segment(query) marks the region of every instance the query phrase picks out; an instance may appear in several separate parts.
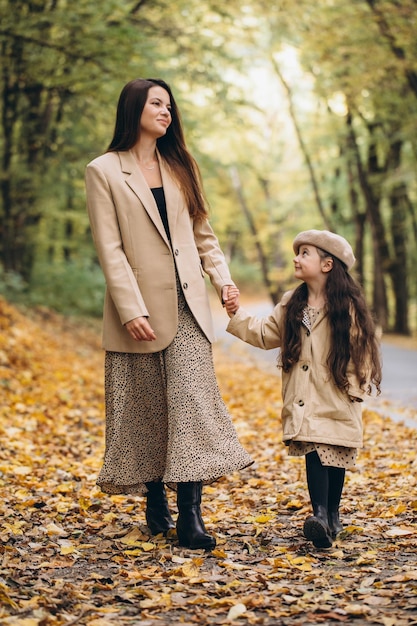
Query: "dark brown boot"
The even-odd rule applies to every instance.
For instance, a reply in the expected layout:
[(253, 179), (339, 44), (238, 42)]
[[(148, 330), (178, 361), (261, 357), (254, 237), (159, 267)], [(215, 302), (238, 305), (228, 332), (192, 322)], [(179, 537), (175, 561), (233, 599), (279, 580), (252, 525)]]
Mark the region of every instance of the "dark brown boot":
[(187, 482), (185, 483), (178, 483), (177, 490), (177, 501), (179, 513), (176, 526), (177, 530), (177, 534), (180, 546), (192, 549), (200, 549), (210, 550), (214, 549), (216, 542), (215, 538), (207, 533), (201, 514), (201, 506), (202, 482)]
[(166, 535), (169, 530), (175, 528), (175, 525), (170, 513), (164, 485), (162, 482), (147, 482), (145, 484), (148, 490), (146, 494), (146, 513), (145, 511), (147, 525), (153, 535), (162, 534)]
[(340, 532), (342, 532), (343, 528), (339, 518), (339, 509), (345, 478), (345, 469), (341, 468), (329, 467), (329, 482), (328, 505), (328, 521), (333, 539), (335, 539)]
[(328, 523), (328, 513), (326, 508), (321, 505), (313, 505), (314, 515), (307, 518), (304, 523), (303, 532), (305, 537), (312, 542), (315, 547), (320, 549), (325, 548), (330, 548), (332, 545), (332, 538), (330, 529)]
[(340, 521), (339, 514), (339, 509), (332, 511), (328, 510), (328, 522), (332, 538), (335, 539), (343, 530), (343, 526)]

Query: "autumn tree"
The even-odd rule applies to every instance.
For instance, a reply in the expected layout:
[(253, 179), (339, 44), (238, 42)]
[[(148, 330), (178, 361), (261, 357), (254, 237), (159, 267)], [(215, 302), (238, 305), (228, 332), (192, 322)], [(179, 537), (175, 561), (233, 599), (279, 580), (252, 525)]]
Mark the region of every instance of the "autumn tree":
[[(308, 176), (316, 211), (323, 227), (338, 230), (353, 240), (359, 261), (358, 267), (360, 276), (371, 287), (373, 307), (382, 326), (405, 334), (409, 333), (409, 320), (411, 260), (415, 249), (415, 160), (416, 148), (414, 79), (417, 53), (411, 18), (415, 3), (378, 2), (332, 3), (303, 0), (295, 5), (287, 2), (271, 6), (263, 2), (257, 3), (258, 34), (252, 35), (252, 49), (257, 57), (270, 65), (270, 76), (277, 78), (277, 89), (283, 89), (284, 104), (288, 109)], [(288, 45), (296, 51), (305, 75), (300, 79), (282, 60), (283, 53)], [(305, 102), (310, 102), (310, 112), (306, 111)], [(300, 93), (304, 88), (304, 103)]]
[(64, 0), (1, 0), (0, 52), (2, 72), (0, 80), (1, 113), (0, 146), (3, 174), (0, 187), (0, 257), (4, 270), (17, 272), (29, 281), (40, 254), (49, 263), (62, 256), (67, 261), (77, 253), (87, 230), (82, 184), (84, 163), (105, 149), (111, 135), (116, 99), (124, 83), (136, 76), (162, 75), (166, 78), (182, 76), (179, 90), (204, 83), (207, 89), (221, 90), (215, 86), (219, 75), (215, 65), (217, 51), (212, 49), (215, 28), (231, 20), (228, 10), (215, 0), (205, 3), (169, 2), (165, 0), (131, 2), (103, 1), (99, 9), (89, 0), (81, 0), (74, 5)]

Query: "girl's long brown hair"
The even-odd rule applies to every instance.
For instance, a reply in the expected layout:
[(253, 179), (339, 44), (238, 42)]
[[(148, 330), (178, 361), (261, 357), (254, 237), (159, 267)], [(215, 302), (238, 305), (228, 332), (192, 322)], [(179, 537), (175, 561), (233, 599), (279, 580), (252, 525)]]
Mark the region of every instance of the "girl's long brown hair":
[[(318, 252), (322, 258), (330, 256), (333, 260), (333, 267), (328, 274), (326, 285), (326, 304), (331, 333), (331, 347), (327, 359), (327, 364), (336, 385), (340, 390), (348, 392), (347, 365), (352, 360), (361, 388), (370, 395), (373, 385), (380, 394), (381, 372), (381, 360), (374, 322), (366, 303), (361, 287), (348, 272), (346, 266), (337, 258), (318, 248)], [(301, 351), (301, 337), (305, 330), (302, 325), (303, 311), (308, 301), (308, 289), (306, 283), (302, 283), (294, 292), (287, 305), (283, 340), (280, 359), (283, 369), (286, 373), (298, 362)]]
[(183, 193), (191, 217), (199, 219), (207, 218), (207, 211), (200, 171), (195, 160), (189, 152), (186, 146), (179, 109), (178, 108), (169, 85), (162, 80), (150, 78), (146, 79), (137, 78), (127, 83), (120, 94), (117, 110), (114, 134), (107, 151), (127, 151), (134, 146), (140, 136), (140, 121), (143, 109), (147, 100), (149, 88), (156, 86), (160, 86), (168, 92), (170, 99), (172, 120), (165, 135), (157, 139), (157, 147), (162, 157), (169, 166)]

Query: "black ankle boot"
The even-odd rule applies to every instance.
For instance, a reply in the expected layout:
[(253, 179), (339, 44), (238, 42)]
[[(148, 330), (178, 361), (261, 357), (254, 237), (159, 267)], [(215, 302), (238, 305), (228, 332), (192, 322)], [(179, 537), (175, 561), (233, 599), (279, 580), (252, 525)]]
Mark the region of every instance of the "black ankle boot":
[(332, 511), (328, 510), (328, 522), (332, 538), (335, 539), (339, 533), (343, 532), (343, 526), (340, 521), (339, 514), (339, 509)]
[(192, 549), (199, 549), (212, 550), (216, 544), (216, 539), (207, 533), (201, 514), (201, 507), (202, 482), (187, 482), (185, 483), (178, 483), (177, 490), (177, 501), (179, 513), (176, 526), (180, 546)]
[(314, 515), (305, 520), (303, 529), (304, 535), (308, 540), (312, 541), (314, 546), (319, 549), (324, 548), (330, 548), (332, 545), (332, 538), (330, 529), (328, 523), (328, 513), (326, 508), (322, 505), (313, 506)]
[(148, 490), (146, 494), (146, 513), (145, 511), (147, 525), (153, 536), (162, 533), (166, 535), (169, 530), (174, 528), (175, 525), (170, 513), (164, 485), (162, 482), (147, 482), (145, 484)]

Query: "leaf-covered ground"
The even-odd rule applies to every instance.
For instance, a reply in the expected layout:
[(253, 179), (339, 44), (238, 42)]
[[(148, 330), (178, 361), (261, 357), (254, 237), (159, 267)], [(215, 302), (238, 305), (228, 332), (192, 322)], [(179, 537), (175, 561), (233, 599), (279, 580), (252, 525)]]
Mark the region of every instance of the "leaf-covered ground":
[[(216, 349), (216, 366), (223, 395), (242, 441), (257, 462), (254, 466), (205, 488), (203, 510), (208, 529), (216, 535), (218, 546), (211, 554), (179, 548), (174, 535), (166, 539), (149, 537), (144, 522), (143, 497), (104, 496), (94, 485), (102, 458), (104, 434), (102, 376), (103, 357), (97, 331), (42, 311), (25, 316), (0, 299), (0, 482), (2, 491), (0, 525), (1, 556), (0, 585), (0, 625), (40, 626), (76, 624), (94, 626), (134, 625), (141, 626), (237, 624), (275, 626), (335, 625), (340, 624), (398, 626), (417, 624), (417, 488), (416, 431), (390, 421), (388, 416), (365, 411), (366, 444), (355, 470), (348, 472), (342, 510), (346, 531), (330, 550), (317, 551), (302, 536), (303, 519), (310, 513), (302, 459), (289, 459), (280, 440), (280, 393), (278, 377), (245, 364)], [(175, 513), (175, 494), (168, 494)]]

